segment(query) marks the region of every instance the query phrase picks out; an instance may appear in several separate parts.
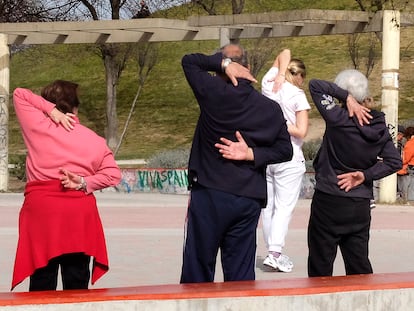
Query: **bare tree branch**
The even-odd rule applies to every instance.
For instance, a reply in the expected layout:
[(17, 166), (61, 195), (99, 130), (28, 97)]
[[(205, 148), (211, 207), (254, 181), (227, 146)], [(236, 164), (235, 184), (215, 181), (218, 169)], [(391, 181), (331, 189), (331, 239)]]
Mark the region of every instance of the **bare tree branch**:
[(257, 76), (258, 74), (269, 59), (269, 57), (273, 54), (275, 50), (280, 50), (280, 44), (281, 40), (274, 38), (269, 39), (265, 38), (258, 38), (260, 39), (251, 40), (251, 45), (247, 46), (249, 52), (248, 56), (249, 58), (250, 70), (253, 76)]
[[(210, 15), (217, 15), (217, 6), (220, 4), (215, 2), (215, 0), (191, 0), (191, 4), (192, 3), (199, 6)], [(245, 0), (232, 0), (232, 14), (241, 14), (243, 11), (245, 4)]]
[(245, 3), (245, 0), (232, 0), (232, 13), (235, 14), (241, 14), (243, 11)]
[(88, 1), (86, 0), (80, 0), (80, 1), (87, 9), (90, 13), (92, 17), (93, 20), (99, 20), (99, 17), (95, 7)]
[(199, 6), (205, 10), (209, 15), (217, 15), (215, 8), (215, 1), (213, 0), (192, 0), (191, 2)]
[(35, 2), (28, 0), (10, 0), (6, 1), (0, 1), (0, 23), (9, 22), (13, 23), (18, 22), (32, 22), (43, 21), (48, 19), (48, 15), (46, 11), (40, 3)]
[(375, 34), (370, 34), (369, 43), (369, 47), (367, 55), (365, 64), (366, 66), (366, 74), (365, 72), (366, 77), (369, 77), (373, 70), (377, 61), (378, 56), (376, 47), (377, 47), (378, 40)]
[(358, 43), (360, 36), (359, 34), (352, 34), (348, 35), (348, 51), (354, 68), (357, 69), (359, 68), (359, 51), (358, 47), (359, 47)]
[(123, 140), (125, 136), (136, 106), (139, 97), (146, 81), (151, 71), (157, 62), (158, 56), (158, 48), (152, 42), (143, 46), (139, 46), (137, 56), (137, 61), (139, 69), (138, 72), (138, 87), (133, 101), (131, 105), (129, 113), (125, 123), (117, 145), (114, 151), (115, 156), (119, 150)]

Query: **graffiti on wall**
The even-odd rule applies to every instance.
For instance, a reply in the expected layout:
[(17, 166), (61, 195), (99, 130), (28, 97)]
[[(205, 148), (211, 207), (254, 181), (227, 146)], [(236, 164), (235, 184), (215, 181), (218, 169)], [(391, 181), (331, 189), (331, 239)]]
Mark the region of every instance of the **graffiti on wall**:
[(398, 130), (396, 126), (392, 124), (389, 124), (387, 125), (390, 135), (394, 141), (396, 141), (398, 132)]
[(184, 194), (188, 192), (187, 169), (122, 169), (121, 171), (122, 177), (121, 182), (117, 187), (118, 191), (131, 192), (150, 192), (155, 191), (163, 193), (169, 193)]
[[(172, 194), (188, 194), (188, 176), (187, 169), (134, 169), (121, 169), (121, 173), (122, 177), (119, 185), (115, 187), (117, 191), (130, 193), (139, 192), (158, 192)], [(304, 199), (308, 199), (312, 198), (316, 181), (315, 180), (315, 173), (306, 173), (302, 181), (302, 186), (300, 194), (300, 198)]]

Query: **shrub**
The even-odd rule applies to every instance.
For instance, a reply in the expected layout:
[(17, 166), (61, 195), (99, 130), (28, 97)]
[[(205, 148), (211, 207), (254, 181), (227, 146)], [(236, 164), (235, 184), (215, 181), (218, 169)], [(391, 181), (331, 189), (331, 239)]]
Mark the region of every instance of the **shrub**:
[[(169, 169), (180, 168), (186, 168), (188, 164), (190, 149), (184, 148), (179, 149), (169, 150), (160, 152), (154, 155), (147, 160), (146, 168), (165, 168)], [(315, 139), (303, 143), (302, 149), (304, 156), (308, 166), (309, 166), (314, 159), (321, 144), (322, 139)]]
[(155, 168), (162, 168), (171, 169), (182, 168), (186, 168), (188, 164), (189, 155), (190, 151), (189, 149), (177, 149), (171, 150), (163, 151), (154, 155), (147, 160), (146, 167)]
[(25, 167), (26, 155), (18, 154), (9, 154), (9, 163), (13, 165), (9, 170), (9, 175), (18, 179), (22, 181), (25, 181), (26, 177), (25, 172)]
[(319, 149), (321, 145), (322, 139), (318, 138), (320, 139), (316, 139), (310, 140), (306, 142), (302, 145), (302, 149), (305, 159), (305, 160), (310, 161), (314, 160)]

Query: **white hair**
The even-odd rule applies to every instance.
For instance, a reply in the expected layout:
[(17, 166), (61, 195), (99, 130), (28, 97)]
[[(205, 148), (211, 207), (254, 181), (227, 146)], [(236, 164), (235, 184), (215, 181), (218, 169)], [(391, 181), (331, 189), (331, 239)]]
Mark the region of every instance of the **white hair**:
[(334, 83), (343, 89), (347, 90), (349, 94), (350, 94), (361, 104), (365, 99), (369, 97), (368, 78), (367, 80), (366, 76), (359, 71), (354, 69), (348, 69), (340, 72), (335, 79)]

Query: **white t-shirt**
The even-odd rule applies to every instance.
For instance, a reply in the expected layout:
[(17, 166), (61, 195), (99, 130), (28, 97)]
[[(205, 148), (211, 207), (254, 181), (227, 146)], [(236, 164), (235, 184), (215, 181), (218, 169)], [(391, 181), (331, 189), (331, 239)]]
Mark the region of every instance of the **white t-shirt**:
[[(275, 78), (279, 70), (277, 67), (272, 67), (265, 75), (262, 80), (262, 94), (275, 101), (279, 104), (287, 121), (287, 124), (296, 125), (296, 111), (308, 110), (311, 108), (304, 91), (287, 81), (284, 82), (280, 90), (276, 94), (272, 90), (275, 81), (268, 81)], [(303, 161), (304, 159), (302, 148), (303, 140), (294, 136), (290, 136), (293, 149), (293, 156), (292, 160)]]

